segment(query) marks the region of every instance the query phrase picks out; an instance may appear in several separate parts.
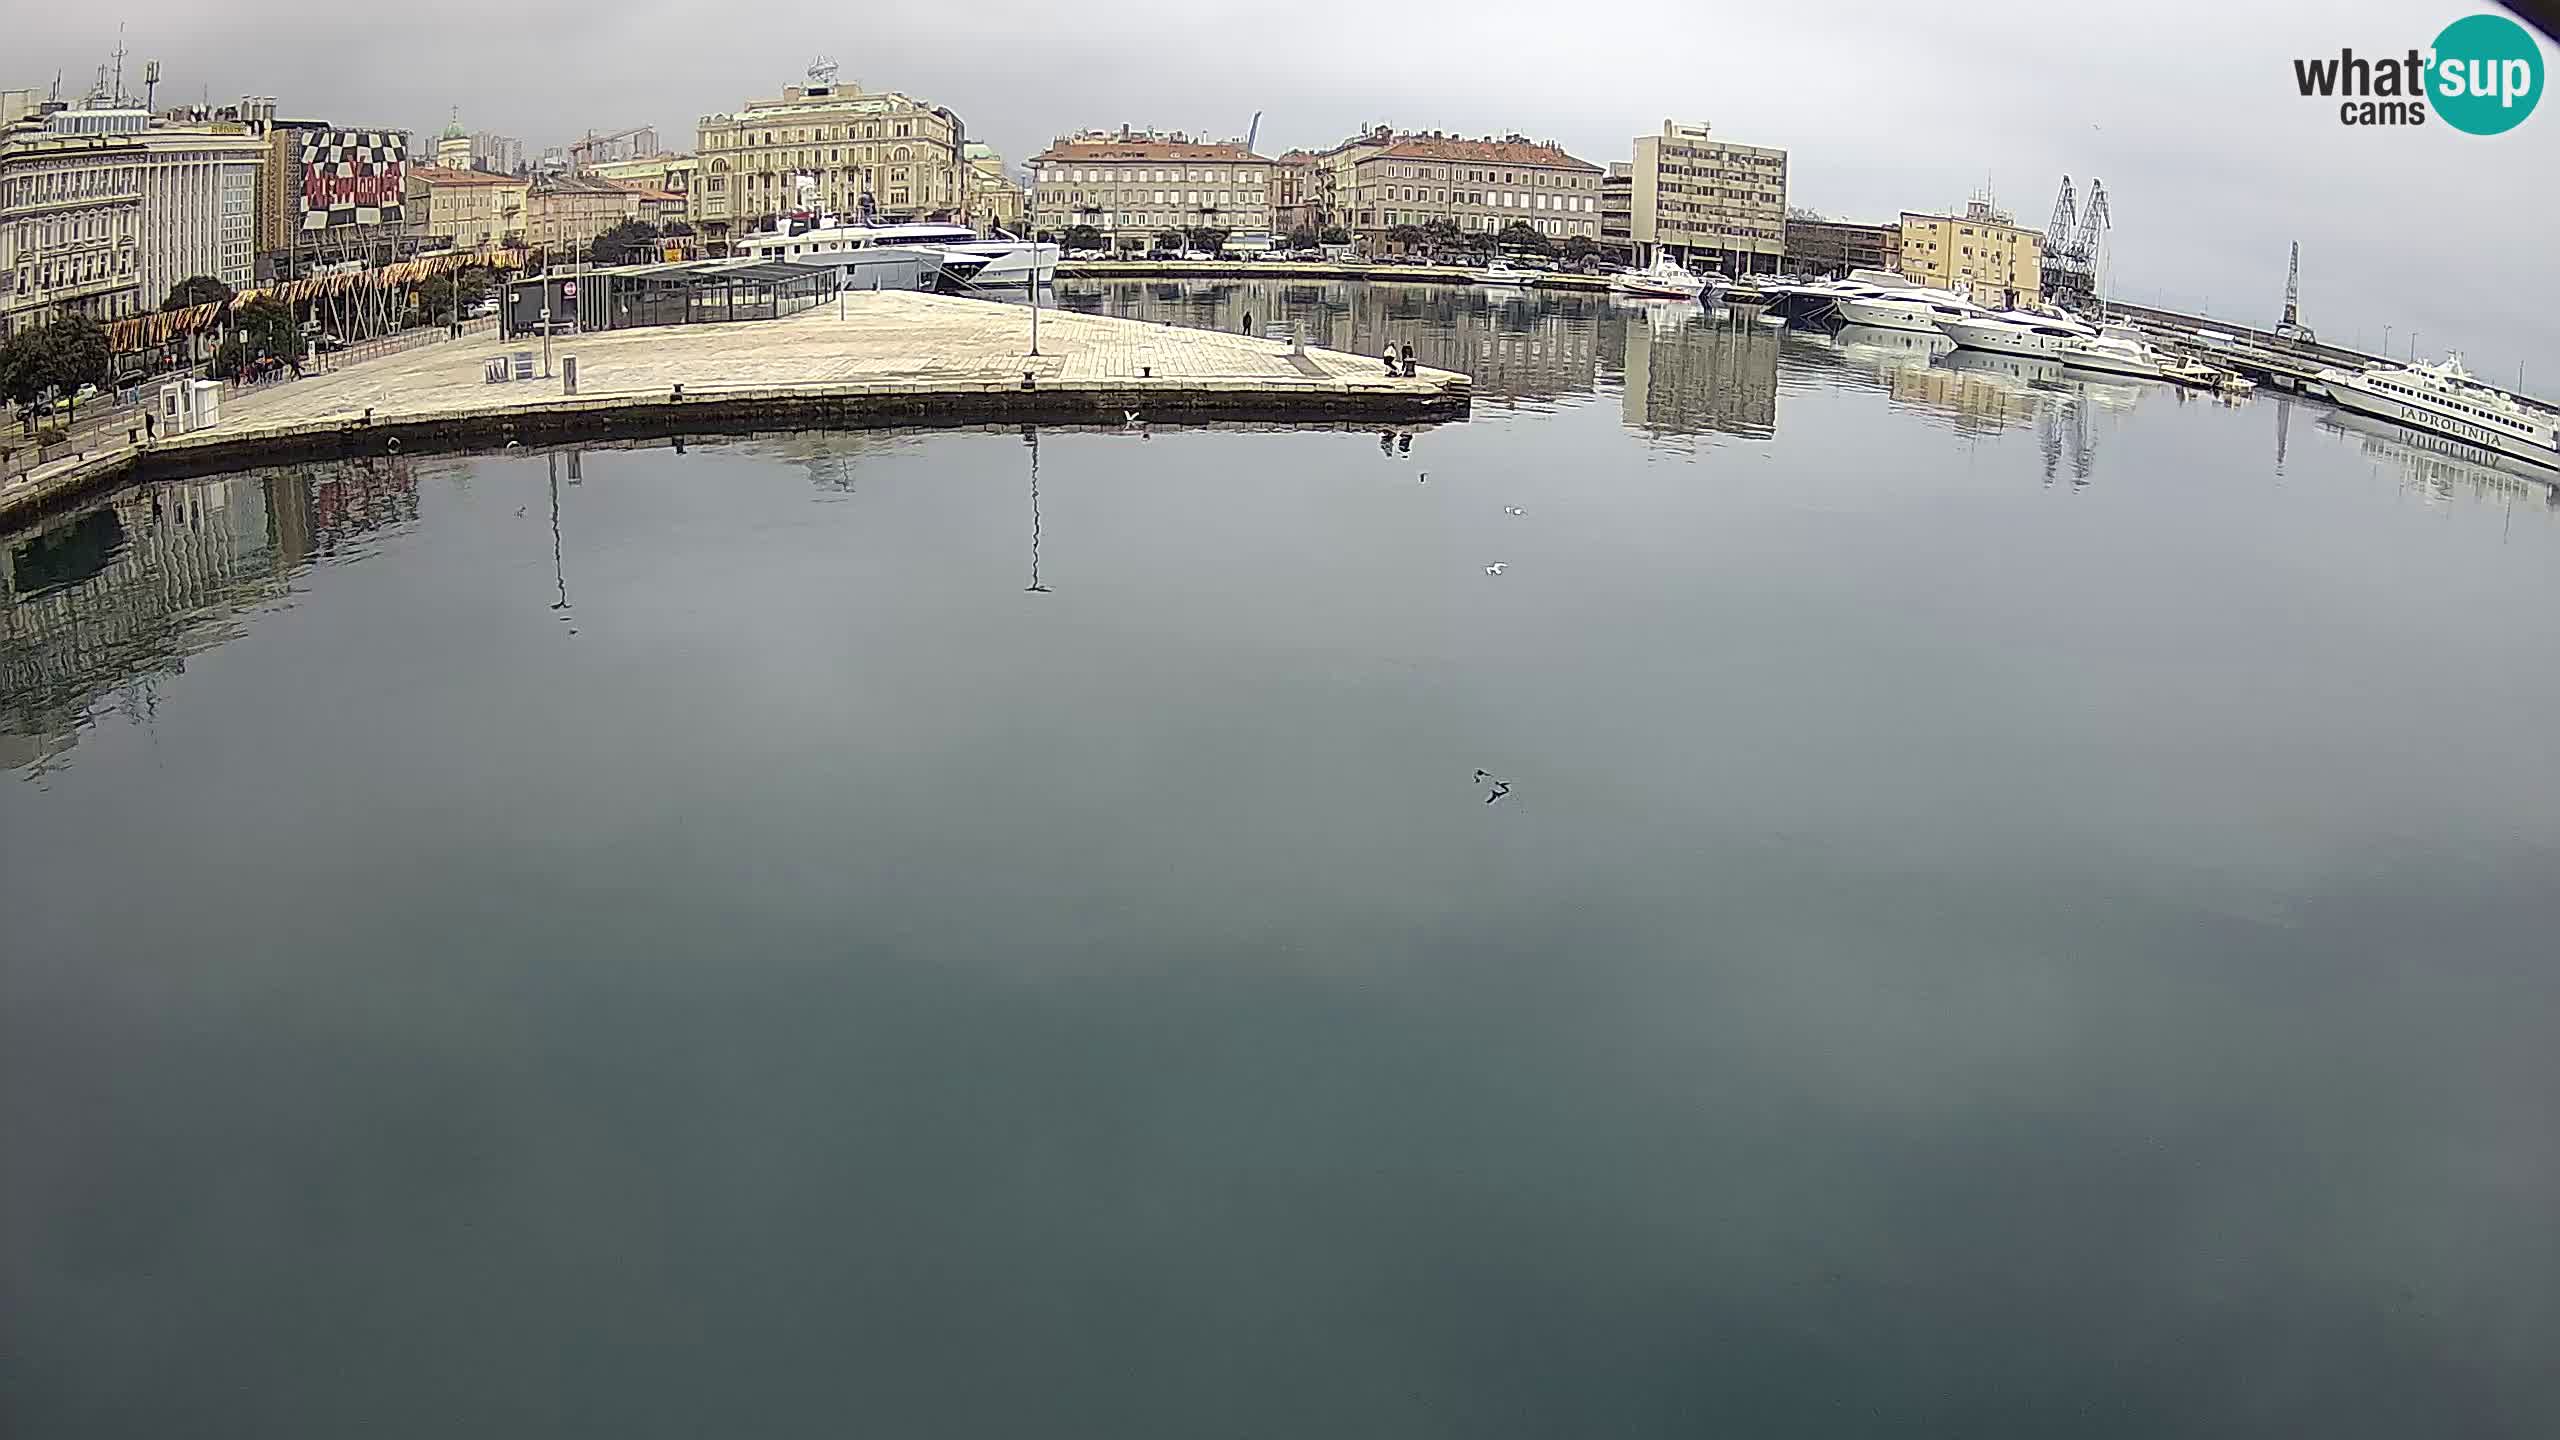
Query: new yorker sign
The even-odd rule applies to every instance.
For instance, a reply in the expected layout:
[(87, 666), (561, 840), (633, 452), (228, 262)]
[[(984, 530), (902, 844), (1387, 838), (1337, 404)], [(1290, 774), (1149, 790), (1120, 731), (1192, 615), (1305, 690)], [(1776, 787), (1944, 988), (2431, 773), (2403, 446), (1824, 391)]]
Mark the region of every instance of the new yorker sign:
[(2490, 136), (2513, 128), (2531, 114), (2544, 88), (2544, 63), (2538, 44), (2524, 27), (2503, 14), (2466, 16), (2446, 27), (2429, 47), (2381, 57), (2362, 56), (2344, 47), (2335, 58), (2293, 59), (2294, 77), (2301, 96), (2337, 102), (2339, 122), (2348, 125), (2424, 125), (2432, 117), (2465, 133)]

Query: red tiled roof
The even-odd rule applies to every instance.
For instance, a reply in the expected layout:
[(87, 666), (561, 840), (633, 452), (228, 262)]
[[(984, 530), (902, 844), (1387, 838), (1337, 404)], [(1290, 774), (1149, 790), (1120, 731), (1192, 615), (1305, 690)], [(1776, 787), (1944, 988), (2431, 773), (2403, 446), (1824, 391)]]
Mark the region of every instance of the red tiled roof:
[(1380, 152), (1376, 158), (1430, 160), (1554, 168), (1600, 173), (1602, 167), (1574, 157), (1555, 146), (1524, 141), (1463, 139), (1456, 137), (1403, 137)]
[(1268, 163), (1265, 157), (1253, 153), (1238, 142), (1185, 142), (1113, 139), (1098, 141), (1060, 141), (1031, 159), (1041, 162), (1174, 161), (1242, 161)]

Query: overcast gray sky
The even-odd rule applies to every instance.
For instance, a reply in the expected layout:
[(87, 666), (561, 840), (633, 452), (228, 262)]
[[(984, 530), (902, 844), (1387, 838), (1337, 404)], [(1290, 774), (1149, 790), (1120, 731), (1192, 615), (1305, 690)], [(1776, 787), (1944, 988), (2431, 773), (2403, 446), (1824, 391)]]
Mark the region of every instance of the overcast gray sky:
[(164, 60), (163, 99), (271, 94), (292, 114), (433, 132), (458, 105), (465, 125), (517, 135), (535, 149), (595, 129), (654, 123), (670, 148), (691, 149), (695, 119), (798, 82), (817, 51), (833, 53), (847, 79), (948, 105), (1015, 163), (1067, 129), (1124, 123), (1240, 137), (1259, 108), (1262, 152), (1332, 143), (1363, 123), (1551, 137), (1594, 163), (1621, 159), (1666, 117), (1705, 121), (1737, 140), (1790, 150), (1790, 201), (1855, 220), (1958, 204), (1987, 181), (2025, 224), (2045, 224), (2060, 174), (2105, 180), (2114, 208), (2114, 292), (2268, 323), (2277, 317), (2289, 240), (2303, 241), (2305, 317), (2328, 337), (2403, 350), (2413, 328), (2423, 352), (2458, 344), (2481, 374), (2560, 397), (2560, 102), (2503, 136), (2341, 126), (2334, 105), (2297, 97), (2293, 57), (2406, 51), (2482, 5), (2363, 0), (1966, 7), (1873, 3), (1707, 6), (1692, 0), (1624, 0), (1599, 8), (1480, 1), (1464, 7), (1289, 0), (1278, 5), (1087, 7), (1042, 0), (983, 0), (965, 7), (772, 0), (736, 9), (648, 0), (537, 13), (501, 0), (455, 0), (420, 12), (265, 1), (129, 0), (114, 9), (18, 6), (0, 85), (80, 84), (113, 47), (120, 17), (134, 57)]

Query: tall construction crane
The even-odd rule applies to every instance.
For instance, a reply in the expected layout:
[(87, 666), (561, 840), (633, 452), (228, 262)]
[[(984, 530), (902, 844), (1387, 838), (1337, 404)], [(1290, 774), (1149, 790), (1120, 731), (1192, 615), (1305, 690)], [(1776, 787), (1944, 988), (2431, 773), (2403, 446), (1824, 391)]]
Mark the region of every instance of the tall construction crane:
[(573, 142), (565, 149), (573, 171), (584, 171), (593, 162), (596, 152), (633, 138), (652, 133), (654, 126), (639, 126), (603, 135), (590, 131), (582, 139)]
[(2313, 343), (2316, 338), (2311, 328), (2300, 323), (2298, 299), (2300, 247), (2296, 240), (2291, 246), (2291, 257), (2281, 319), (2274, 329), (2275, 336), (2280, 340), (2298, 343)]
[(1263, 115), (1262, 111), (1257, 110), (1254, 114), (1245, 141), (1244, 149), (1248, 154), (1252, 153), (1258, 132), (1259, 122)]

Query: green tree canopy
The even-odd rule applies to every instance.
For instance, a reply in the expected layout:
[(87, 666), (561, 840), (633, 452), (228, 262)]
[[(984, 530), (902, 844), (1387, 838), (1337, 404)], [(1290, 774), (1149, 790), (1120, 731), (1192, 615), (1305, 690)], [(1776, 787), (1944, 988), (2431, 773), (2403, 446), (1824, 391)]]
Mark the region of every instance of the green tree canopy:
[(1324, 227), (1320, 234), (1319, 240), (1321, 244), (1332, 245), (1350, 244), (1351, 238), (1349, 233), (1339, 225)]
[(1402, 247), (1411, 247), (1423, 244), (1428, 237), (1427, 232), (1420, 226), (1409, 224), (1400, 224), (1389, 229), (1386, 238), (1391, 244)]
[(1161, 250), (1180, 250), (1185, 242), (1183, 232), (1171, 229), (1158, 231), (1154, 238), (1156, 247)]
[(657, 258), (657, 244), (660, 233), (655, 225), (635, 220), (623, 220), (598, 235), (589, 247), (589, 263), (600, 265), (616, 265)]
[(1313, 227), (1301, 226), (1291, 232), (1288, 237), (1288, 245), (1294, 249), (1308, 249), (1316, 247), (1320, 242), (1318, 233)]
[(49, 393), (69, 395), (85, 384), (106, 385), (112, 379), (112, 351), (104, 330), (86, 316), (70, 315), (39, 326), (23, 327), (0, 346), (0, 392), (19, 404), (32, 403)]
[(1187, 241), (1192, 249), (1215, 255), (1221, 250), (1230, 232), (1223, 228), (1203, 226), (1191, 228), (1187, 234)]
[(226, 303), (234, 298), (235, 290), (217, 277), (198, 275), (182, 280), (173, 286), (160, 308), (164, 312), (172, 312), (201, 305)]
[(229, 332), (215, 353), (214, 367), (217, 372), (235, 370), (246, 362), (267, 356), (282, 360), (298, 360), (303, 352), (302, 336), (292, 307), (266, 295), (234, 308)]
[(1104, 247), (1104, 240), (1100, 231), (1091, 225), (1079, 224), (1067, 228), (1062, 244), (1065, 248), (1073, 250), (1099, 249)]
[(1555, 247), (1549, 237), (1524, 222), (1514, 221), (1499, 233), (1498, 242), (1503, 248), (1536, 255), (1548, 255), (1553, 253)]
[(1578, 263), (1598, 252), (1600, 246), (1590, 237), (1577, 235), (1564, 239), (1557, 248), (1563, 259)]
[(451, 320), (458, 305), (465, 310), (488, 297), (494, 276), (487, 267), (465, 266), (455, 271), (432, 276), (418, 287), (413, 309), (419, 324), (445, 324)]

